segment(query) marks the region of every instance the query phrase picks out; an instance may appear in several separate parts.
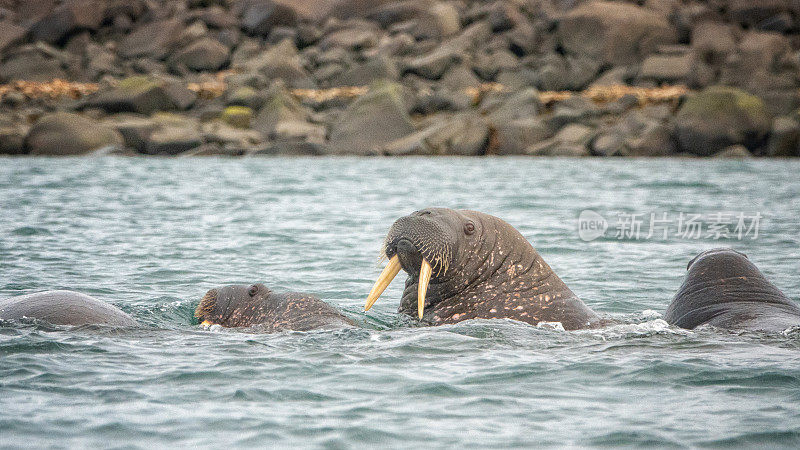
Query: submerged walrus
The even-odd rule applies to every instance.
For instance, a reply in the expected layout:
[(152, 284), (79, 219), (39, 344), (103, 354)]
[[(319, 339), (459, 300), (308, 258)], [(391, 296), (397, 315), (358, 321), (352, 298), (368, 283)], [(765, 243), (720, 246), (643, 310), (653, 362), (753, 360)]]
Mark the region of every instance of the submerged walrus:
[(578, 298), (551, 269), (526, 239), (513, 227), (499, 218), (480, 212), (442, 208), (428, 208), (398, 219), (390, 228), (384, 244), (384, 253), (389, 262), (375, 284), (367, 299), (365, 310), (370, 308), (402, 268), (408, 275), (399, 311), (419, 318), (435, 325), (453, 323), (470, 319), (508, 318), (536, 325), (542, 322), (559, 322), (568, 330), (599, 326), (602, 320)]
[(36, 293), (0, 300), (0, 319), (7, 320), (18, 320), (24, 318), (38, 319), (56, 325), (83, 325), (96, 324), (126, 327), (136, 326), (137, 322), (132, 317), (116, 307), (84, 294), (65, 290), (56, 290)]
[(333, 307), (314, 296), (300, 293), (275, 293), (262, 284), (232, 285), (211, 289), (205, 295), (195, 311), (195, 317), (204, 325), (219, 325), (225, 327), (244, 327), (257, 326), (262, 330), (268, 332), (277, 332), (287, 330), (304, 331), (323, 328), (339, 328), (353, 326), (353, 321), (343, 315)]
[(668, 323), (687, 329), (691, 329), (705, 324), (724, 329), (779, 332), (800, 324), (800, 308), (797, 303), (789, 299), (761, 273), (757, 267), (743, 253), (727, 248), (719, 248), (700, 253), (688, 263), (686, 278), (665, 313), (664, 318)]

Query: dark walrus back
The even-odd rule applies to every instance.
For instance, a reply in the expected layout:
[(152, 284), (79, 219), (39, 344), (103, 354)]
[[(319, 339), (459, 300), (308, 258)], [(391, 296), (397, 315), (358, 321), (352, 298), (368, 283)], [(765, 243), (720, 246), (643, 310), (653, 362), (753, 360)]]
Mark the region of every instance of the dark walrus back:
[(722, 248), (701, 253), (688, 264), (688, 272), (682, 284), (665, 313), (664, 319), (669, 323), (683, 328), (690, 329), (706, 324), (721, 328), (739, 330), (782, 331), (793, 326), (800, 325), (800, 307), (794, 302), (786, 297), (778, 288), (768, 281), (753, 263), (744, 255), (731, 249)]
[(137, 322), (130, 316), (116, 307), (84, 294), (70, 291), (61, 290), (59, 291), (48, 291), (36, 293), (0, 300), (0, 319), (7, 320), (16, 320), (24, 318), (38, 319), (56, 325), (79, 325), (98, 324), (116, 326), (136, 326)]

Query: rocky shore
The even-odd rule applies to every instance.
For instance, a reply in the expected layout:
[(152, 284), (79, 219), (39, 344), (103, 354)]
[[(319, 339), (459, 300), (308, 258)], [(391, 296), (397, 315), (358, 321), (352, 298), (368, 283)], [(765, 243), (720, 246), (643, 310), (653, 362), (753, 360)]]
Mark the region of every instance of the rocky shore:
[(135, 154), (158, 155), (470, 155), (797, 157), (800, 147), (800, 3), (789, 0), (646, 0), (642, 1), (516, 0), (479, 1), (287, 0), (40, 0), (0, 0), (0, 154), (25, 155)]

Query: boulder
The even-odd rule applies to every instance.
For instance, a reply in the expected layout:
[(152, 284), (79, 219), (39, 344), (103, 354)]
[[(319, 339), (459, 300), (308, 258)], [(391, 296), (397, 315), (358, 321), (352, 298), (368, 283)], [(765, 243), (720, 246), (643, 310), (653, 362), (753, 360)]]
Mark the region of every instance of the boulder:
[(25, 139), (25, 146), (29, 154), (38, 155), (58, 156), (79, 155), (86, 154), (102, 148), (112, 146), (121, 147), (123, 143), (122, 136), (115, 130), (87, 117), (72, 113), (58, 112), (44, 116), (33, 125)]
[(297, 15), (294, 10), (290, 5), (280, 3), (267, 0), (250, 0), (245, 3), (242, 13), (241, 20), (242, 29), (246, 32), (252, 35), (267, 36), (275, 26), (295, 26), (297, 22)]
[(200, 71), (216, 71), (225, 65), (228, 61), (230, 54), (229, 49), (218, 41), (210, 38), (202, 38), (189, 45), (173, 53), (169, 60), (170, 64), (174, 67), (181, 65), (191, 70)]
[(323, 38), (319, 45), (322, 50), (326, 50), (332, 48), (342, 48), (353, 51), (357, 51), (377, 45), (378, 35), (373, 29), (358, 27), (341, 29), (332, 32)]
[(718, 152), (713, 155), (714, 158), (735, 159), (744, 159), (749, 158), (753, 156), (749, 150), (745, 146), (741, 145), (733, 145), (726, 148)]
[(310, 116), (309, 111), (300, 104), (286, 89), (284, 83), (278, 82), (272, 85), (267, 92), (264, 104), (252, 124), (253, 129), (257, 130), (266, 136), (271, 136), (280, 122), (304, 122), (308, 120)]
[(789, 2), (786, 0), (760, 0), (756, 1), (748, 0), (730, 0), (726, 2), (726, 7), (728, 16), (731, 20), (755, 29), (764, 22), (789, 11)]
[(672, 55), (652, 55), (646, 58), (642, 64), (639, 74), (639, 78), (645, 80), (652, 80), (658, 82), (675, 83), (682, 82), (686, 82), (692, 74), (696, 64), (693, 56), (689, 51), (684, 54)]
[(491, 30), (485, 22), (478, 22), (468, 27), (459, 35), (445, 41), (427, 53), (407, 61), (406, 70), (429, 79), (438, 79), (452, 65), (464, 59), (467, 51), (491, 37)]
[(565, 126), (553, 137), (533, 144), (526, 149), (526, 154), (541, 156), (590, 156), (588, 146), (596, 134), (596, 129), (580, 124), (570, 124)]
[(29, 30), (31, 37), (34, 41), (42, 41), (52, 44), (60, 43), (71, 33), (83, 29), (96, 30), (103, 21), (105, 13), (104, 2), (96, 0), (69, 0), (62, 3), (31, 26)]
[(131, 33), (122, 38), (117, 46), (117, 52), (121, 57), (126, 58), (148, 57), (158, 59), (162, 59), (169, 54), (175, 44), (177, 43), (184, 26), (180, 20), (175, 19), (166, 20), (148, 23), (141, 26)]
[(250, 123), (253, 116), (253, 111), (251, 108), (242, 106), (230, 106), (225, 108), (220, 116), (221, 120), (231, 126), (237, 128), (245, 129), (250, 127)]
[(371, 84), (376, 81), (383, 80), (396, 81), (399, 77), (399, 72), (394, 61), (390, 58), (379, 55), (365, 61), (363, 63), (354, 65), (339, 75), (334, 77), (331, 83), (332, 86), (366, 86)]
[(763, 146), (765, 139), (769, 132), (771, 122), (763, 102), (760, 98), (735, 88), (722, 86), (712, 86), (696, 94), (689, 96), (678, 111), (676, 118), (676, 137), (680, 150), (702, 156), (709, 156), (731, 145), (742, 144), (753, 150)]
[(602, 64), (619, 65), (635, 63), (656, 50), (658, 46), (676, 41), (676, 34), (665, 17), (651, 10), (628, 3), (601, 1), (591, 1), (569, 11), (561, 19), (558, 25), (558, 42), (567, 53), (585, 56), (596, 60)]
[(20, 80), (45, 82), (57, 78), (62, 79), (66, 78), (66, 74), (62, 67), (61, 63), (57, 60), (45, 55), (41, 52), (35, 51), (28, 51), (15, 54), (0, 64), (0, 81), (5, 82)]
[(714, 21), (704, 21), (696, 24), (692, 30), (691, 40), (692, 47), (697, 54), (704, 60), (710, 63), (715, 64), (722, 62), (727, 55), (736, 50), (737, 44), (731, 25)]
[(371, 86), (370, 90), (347, 107), (338, 117), (331, 127), (330, 140), (331, 151), (335, 154), (351, 154), (364, 155), (377, 154), (380, 147), (390, 142), (412, 133), (414, 129), (402, 99), (402, 87), (398, 83), (380, 82)]
[(773, 123), (770, 135), (767, 154), (773, 157), (789, 157), (800, 156), (800, 124), (796, 121), (787, 117), (777, 117)]
[(493, 123), (494, 136), (496, 140), (493, 145), (492, 152), (499, 155), (518, 155), (525, 154), (525, 149), (550, 137), (550, 133), (546, 125), (538, 117), (524, 117), (506, 121)]
[(625, 140), (625, 146), (627, 149), (627, 155), (634, 156), (646, 156), (650, 157), (659, 156), (668, 156), (676, 154), (675, 144), (672, 138), (673, 134), (673, 130), (665, 125), (657, 122), (653, 122), (647, 124), (643, 130), (635, 135), (630, 137)]
[(108, 113), (125, 112), (134, 112), (147, 115), (157, 111), (184, 110), (190, 107), (196, 99), (196, 94), (180, 83), (170, 82), (148, 77), (137, 76), (125, 79), (119, 82), (117, 86), (108, 90), (99, 92), (87, 98), (83, 103), (83, 107), (104, 109)]
[(281, 79), (289, 88), (313, 88), (314, 84), (311, 80), (310, 76), (303, 66), (300, 56), (294, 44), (289, 40), (283, 40), (278, 44), (238, 64), (240, 68), (247, 72), (259, 72), (264, 75), (267, 79), (272, 80)]
[(25, 154), (29, 151), (24, 144), (26, 134), (26, 130), (12, 127), (0, 127), (0, 155), (18, 155)]
[(0, 20), (0, 54), (8, 48), (22, 41), (26, 34), (26, 29), (20, 26), (14, 24), (10, 21), (4, 20)]

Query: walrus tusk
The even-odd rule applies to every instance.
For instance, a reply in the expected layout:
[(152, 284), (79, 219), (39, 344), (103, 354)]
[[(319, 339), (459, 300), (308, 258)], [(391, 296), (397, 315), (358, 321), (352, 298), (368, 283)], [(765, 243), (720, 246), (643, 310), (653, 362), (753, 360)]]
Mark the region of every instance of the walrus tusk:
[(401, 265), (399, 261), (399, 257), (395, 254), (390, 260), (376, 281), (367, 299), (364, 309), (364, 311), (369, 310), (389, 285), (401, 269)]
[(423, 258), (420, 270), (418, 289), (418, 315), (420, 319), (422, 319), (424, 310), (426, 294), (432, 272), (432, 268), (430, 264)]

